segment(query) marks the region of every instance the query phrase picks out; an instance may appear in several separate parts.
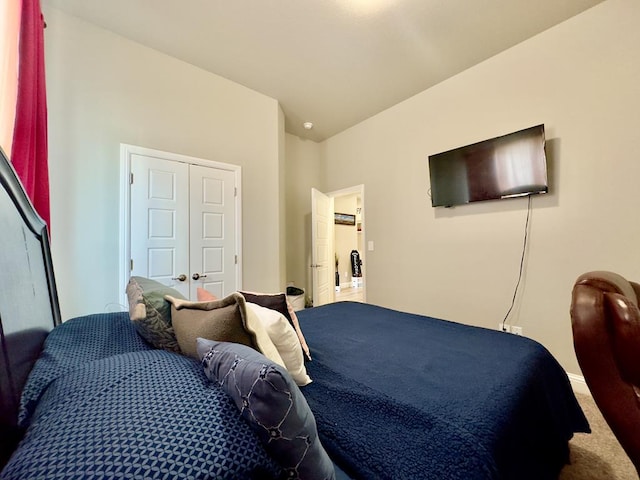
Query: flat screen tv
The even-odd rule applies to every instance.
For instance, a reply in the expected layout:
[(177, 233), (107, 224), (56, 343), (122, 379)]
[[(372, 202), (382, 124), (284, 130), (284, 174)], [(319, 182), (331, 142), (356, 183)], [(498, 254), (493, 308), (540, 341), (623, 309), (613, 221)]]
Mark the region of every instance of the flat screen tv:
[(429, 156), (429, 168), (432, 205), (448, 207), (481, 201), (510, 198), (548, 192), (544, 125), (538, 125), (523, 130)]

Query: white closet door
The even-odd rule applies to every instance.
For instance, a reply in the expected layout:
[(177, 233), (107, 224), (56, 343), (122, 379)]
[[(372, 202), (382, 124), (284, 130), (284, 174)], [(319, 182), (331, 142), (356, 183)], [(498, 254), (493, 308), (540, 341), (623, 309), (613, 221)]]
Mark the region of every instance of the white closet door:
[(127, 178), (131, 172), (127, 199), (129, 218), (121, 223), (129, 249), (125, 248), (126, 270), (125, 285), (131, 275), (143, 276), (173, 287), (188, 299), (197, 300), (197, 287), (202, 287), (221, 298), (241, 288), (241, 212), (239, 187), (241, 183), (240, 167), (145, 148), (125, 145), (121, 157), (128, 167)]
[(189, 293), (189, 165), (182, 163), (149, 156), (134, 154), (131, 158), (132, 181), (131, 186), (131, 258), (132, 262), (131, 275), (141, 276), (156, 280), (166, 285), (171, 286), (188, 298)]
[(233, 171), (205, 167), (197, 165), (190, 165), (190, 256), (191, 298), (196, 298), (196, 287), (202, 287), (221, 298), (238, 289), (236, 246), (236, 202), (235, 175)]

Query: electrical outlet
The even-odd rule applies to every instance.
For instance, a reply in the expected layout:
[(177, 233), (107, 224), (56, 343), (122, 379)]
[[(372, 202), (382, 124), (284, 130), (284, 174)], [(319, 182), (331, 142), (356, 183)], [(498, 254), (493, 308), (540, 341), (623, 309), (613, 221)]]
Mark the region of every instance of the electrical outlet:
[(523, 331), (522, 327), (518, 326), (511, 326), (511, 330), (510, 328), (511, 333), (515, 335), (521, 336), (523, 335)]

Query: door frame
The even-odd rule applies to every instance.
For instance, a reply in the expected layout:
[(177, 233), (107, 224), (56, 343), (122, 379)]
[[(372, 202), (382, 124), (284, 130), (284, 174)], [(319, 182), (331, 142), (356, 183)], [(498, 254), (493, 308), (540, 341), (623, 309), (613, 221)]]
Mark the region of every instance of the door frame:
[[(356, 194), (360, 195), (361, 209), (361, 214), (362, 230), (361, 230), (363, 249), (361, 253), (361, 259), (366, 268), (366, 251), (368, 245), (366, 239), (366, 226), (365, 215), (366, 211), (365, 204), (365, 187), (363, 183), (355, 186), (347, 187), (342, 189), (329, 192), (324, 192), (324, 194), (332, 198), (349, 195)], [(365, 275), (362, 292), (363, 294), (363, 301), (366, 302), (367, 298), (367, 276)], [(312, 276), (311, 279), (311, 298), (313, 298), (314, 294), (315, 285), (313, 285)], [(335, 254), (335, 230), (334, 233), (334, 237), (332, 240), (334, 250), (333, 254)], [(313, 250), (313, 244), (309, 247)]]
[[(360, 201), (361, 211), (360, 215), (362, 227), (361, 231), (362, 239), (363, 251), (359, 252), (363, 265), (367, 266), (366, 261), (366, 252), (367, 248), (366, 233), (366, 221), (365, 216), (366, 212), (365, 203), (365, 188), (364, 184), (360, 184), (334, 191), (328, 192), (325, 194), (333, 198), (349, 195), (356, 194), (360, 195)], [(363, 301), (366, 302), (367, 298), (367, 276), (365, 273), (362, 290), (363, 296)], [(335, 237), (334, 239), (334, 246), (335, 244)]]
[(235, 183), (235, 218), (237, 263), (235, 264), (236, 274), (236, 289), (241, 290), (243, 285), (242, 278), (242, 217), (241, 166), (153, 149), (144, 147), (120, 143), (120, 188), (119, 231), (119, 289), (122, 305), (127, 309), (128, 301), (126, 293), (126, 287), (130, 277), (131, 267), (131, 228), (130, 221), (131, 197), (130, 192), (132, 155), (141, 155), (190, 164), (230, 171), (234, 173)]

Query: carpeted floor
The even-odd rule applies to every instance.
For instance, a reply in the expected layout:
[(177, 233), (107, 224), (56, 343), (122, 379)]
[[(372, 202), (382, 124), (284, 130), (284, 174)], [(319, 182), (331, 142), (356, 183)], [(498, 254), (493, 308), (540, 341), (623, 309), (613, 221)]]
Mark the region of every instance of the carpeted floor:
[(577, 398), (583, 409), (592, 429), (592, 434), (577, 433), (570, 442), (571, 454), (571, 464), (563, 468), (558, 480), (638, 480), (638, 476), (634, 467), (615, 437), (592, 399), (589, 395), (576, 394)]

